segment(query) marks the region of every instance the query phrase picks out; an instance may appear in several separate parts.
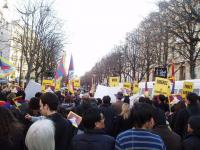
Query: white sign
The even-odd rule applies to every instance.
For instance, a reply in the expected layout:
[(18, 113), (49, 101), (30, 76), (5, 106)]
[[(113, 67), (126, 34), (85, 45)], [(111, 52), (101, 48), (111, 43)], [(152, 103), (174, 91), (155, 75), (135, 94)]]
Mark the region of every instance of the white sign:
[(37, 92), (41, 92), (42, 91), (42, 87), (41, 84), (38, 83), (31, 80), (30, 80), (28, 84), (25, 89), (26, 96), (25, 99), (28, 100), (29, 100), (33, 97), (35, 97), (35, 95)]

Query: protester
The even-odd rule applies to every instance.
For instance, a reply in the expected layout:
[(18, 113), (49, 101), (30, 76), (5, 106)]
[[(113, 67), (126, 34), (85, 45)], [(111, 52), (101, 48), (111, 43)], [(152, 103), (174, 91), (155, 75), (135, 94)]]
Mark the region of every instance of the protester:
[(55, 141), (54, 137), (55, 133), (55, 129), (54, 125), (52, 121), (47, 119), (43, 119), (36, 122), (32, 125), (31, 126), (28, 131), (26, 137), (25, 142), (28, 149), (29, 150), (55, 150)]
[(197, 94), (193, 93), (189, 93), (186, 98), (187, 108), (184, 109), (179, 111), (177, 115), (177, 117), (174, 128), (175, 132), (178, 133), (183, 139), (186, 136), (187, 132), (187, 127), (188, 121), (190, 117), (191, 116), (200, 115), (200, 108), (198, 104), (198, 98)]
[(67, 120), (59, 114), (57, 113), (57, 109), (59, 101), (57, 96), (49, 91), (41, 96), (40, 103), (40, 110), (41, 114), (45, 116), (49, 119), (53, 121), (55, 125), (55, 150), (65, 150), (69, 149), (70, 144), (73, 134), (74, 133), (73, 128), (69, 120)]
[(200, 116), (193, 116), (189, 119), (187, 131), (189, 132), (189, 134), (183, 142), (183, 150), (199, 150), (200, 148)]
[[(155, 109), (154, 111), (154, 115), (155, 125), (153, 129), (152, 128), (152, 133), (154, 133), (160, 136), (164, 142), (166, 146), (166, 149), (169, 150), (181, 150), (181, 137), (177, 134), (169, 129), (168, 125), (166, 123), (166, 117), (163, 111), (159, 109)], [(173, 140), (173, 145), (172, 143)]]
[(117, 92), (119, 93), (115, 94), (116, 98), (116, 102), (112, 104), (112, 105), (115, 110), (118, 116), (121, 112), (122, 107), (123, 101), (122, 103), (123, 93), (121, 92)]
[(24, 148), (24, 131), (23, 127), (14, 116), (11, 111), (6, 108), (2, 107), (0, 107), (0, 149), (3, 150), (23, 150)]
[(85, 130), (84, 134), (75, 135), (72, 141), (72, 149), (75, 150), (113, 150), (114, 148), (115, 141), (113, 137), (104, 134), (106, 133), (103, 131), (104, 125), (104, 117), (103, 115), (98, 108), (89, 108), (91, 109), (86, 110), (84, 114), (83, 115), (83, 125)]
[(135, 104), (131, 111), (131, 115), (130, 117), (133, 123), (133, 128), (125, 131), (121, 133), (117, 136), (115, 146), (115, 150), (119, 150), (136, 149), (142, 149), (149, 150), (147, 149), (161, 150), (165, 150), (166, 148), (162, 139), (157, 135), (150, 132), (149, 129), (152, 129), (154, 125), (153, 113), (153, 109), (151, 105), (143, 103), (137, 103), (139, 104)]
[(111, 108), (111, 100), (110, 96), (104, 96), (103, 99), (103, 103), (100, 107), (101, 112), (102, 112), (105, 118), (105, 129), (106, 133), (112, 136), (114, 136), (114, 119), (116, 115), (115, 110), (114, 110), (112, 106)]

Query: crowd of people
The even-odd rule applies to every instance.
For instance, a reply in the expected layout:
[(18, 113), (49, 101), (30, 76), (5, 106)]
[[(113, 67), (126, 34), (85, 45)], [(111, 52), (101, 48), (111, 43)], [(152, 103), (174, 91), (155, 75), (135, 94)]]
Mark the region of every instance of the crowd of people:
[[(67, 92), (63, 95), (60, 91), (54, 93), (50, 92), (43, 93), (37, 92), (35, 96), (29, 100), (25, 100), (25, 92), (20, 88), (15, 91), (5, 88), (0, 90), (0, 149), (3, 150), (126, 150), (130, 149), (139, 150), (200, 150), (200, 108), (199, 97), (194, 93), (189, 93), (185, 101), (181, 100), (170, 106), (168, 98), (163, 95), (156, 96), (152, 99), (145, 97), (141, 97), (133, 102), (132, 106), (129, 96), (124, 96), (122, 92), (116, 93), (116, 101), (112, 104), (110, 96), (106, 95), (102, 98), (94, 98), (92, 93), (86, 93), (81, 96), (78, 89), (73, 95)], [(72, 122), (67, 117), (70, 110), (83, 118), (78, 127), (73, 126)]]

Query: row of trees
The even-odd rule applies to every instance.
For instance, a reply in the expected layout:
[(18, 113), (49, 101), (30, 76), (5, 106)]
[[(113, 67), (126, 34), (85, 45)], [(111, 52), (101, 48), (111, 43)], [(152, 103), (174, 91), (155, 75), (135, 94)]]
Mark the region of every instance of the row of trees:
[(19, 21), (15, 21), (14, 28), (15, 26), (13, 40), (15, 44), (12, 46), (21, 53), (20, 66), (20, 75), (19, 79), (21, 80), (22, 76), (22, 66), (27, 63), (27, 73), (25, 77), (27, 82), (29, 81), (32, 75), (34, 76), (36, 81), (41, 80), (48, 74), (54, 72), (57, 63), (60, 58), (64, 44), (64, 37), (62, 29), (62, 24), (59, 20), (54, 14), (50, 1), (46, 0), (36, 1), (38, 0), (30, 0), (22, 2), (25, 4), (17, 8), (17, 12), (20, 17)]
[(112, 75), (116, 75), (121, 77), (126, 81), (129, 77), (132, 81), (137, 80), (141, 81), (144, 77), (148, 82), (152, 68), (160, 66), (166, 67), (174, 61), (179, 62), (187, 62), (190, 67), (190, 76), (193, 80), (196, 76), (195, 71), (196, 63), (199, 58), (200, 48), (200, 0), (171, 0), (169, 1), (163, 1), (158, 4), (159, 11), (150, 13), (140, 24), (138, 28), (133, 30), (132, 32), (127, 33), (125, 43), (114, 47), (111, 53), (102, 58), (99, 62), (97, 62), (93, 68), (82, 77), (82, 84), (89, 84), (91, 78), (95, 75), (96, 80), (101, 83), (107, 78)]

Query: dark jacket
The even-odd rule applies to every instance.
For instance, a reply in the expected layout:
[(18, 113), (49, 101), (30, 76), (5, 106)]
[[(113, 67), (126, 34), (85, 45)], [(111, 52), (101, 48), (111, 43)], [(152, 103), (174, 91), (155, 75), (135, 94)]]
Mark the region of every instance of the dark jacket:
[(174, 128), (174, 131), (182, 137), (182, 138), (186, 137), (187, 129), (187, 127), (188, 121), (191, 116), (200, 115), (200, 107), (197, 105), (189, 105), (187, 108), (182, 110), (178, 112)]
[(25, 137), (22, 130), (17, 129), (17, 130), (16, 134), (12, 136), (12, 141), (10, 141), (4, 137), (5, 138), (1, 138), (0, 136), (0, 149), (3, 150), (24, 150), (25, 146)]
[(103, 114), (105, 119), (105, 129), (106, 133), (112, 136), (113, 136), (114, 126), (114, 121), (115, 115), (116, 117), (115, 110), (110, 106), (112, 105), (107, 104), (103, 104), (100, 106), (100, 110)]
[(54, 122), (55, 126), (55, 150), (67, 150), (69, 149), (72, 137), (73, 137), (74, 129), (69, 120), (67, 120), (60, 115), (61, 114), (56, 113), (54, 114), (53, 114), (47, 117)]
[(75, 135), (72, 141), (72, 149), (75, 150), (114, 150), (115, 141), (113, 137), (106, 135), (105, 135), (103, 131), (99, 130), (89, 130), (91, 131), (87, 131), (83, 134)]
[(200, 148), (200, 137), (192, 134), (188, 136), (187, 137), (183, 142), (182, 147), (183, 150), (199, 150)]
[(166, 149), (169, 150), (181, 150), (181, 137), (179, 135), (172, 131), (170, 131), (167, 125), (160, 125), (156, 126), (153, 130), (152, 128), (152, 132), (160, 136), (164, 142), (166, 146)]

